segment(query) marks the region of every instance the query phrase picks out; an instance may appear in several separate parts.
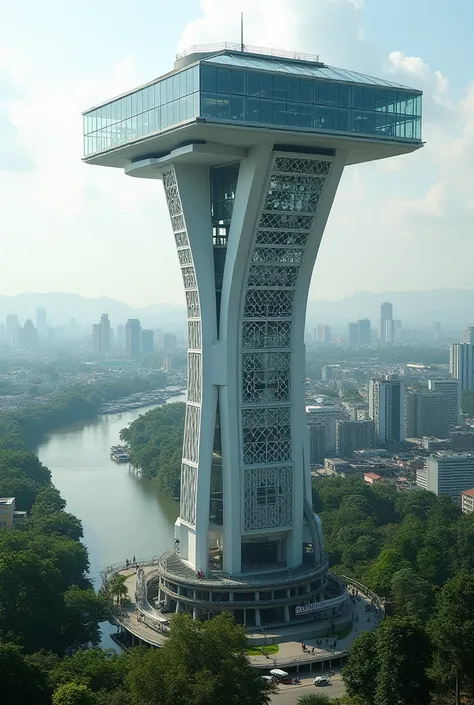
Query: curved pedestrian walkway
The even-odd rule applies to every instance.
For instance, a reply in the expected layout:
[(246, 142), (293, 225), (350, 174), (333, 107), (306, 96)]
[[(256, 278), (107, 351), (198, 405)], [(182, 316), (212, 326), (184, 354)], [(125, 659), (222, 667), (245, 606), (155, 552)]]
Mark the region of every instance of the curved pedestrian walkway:
[[(286, 630), (266, 628), (265, 632), (253, 631), (248, 634), (249, 647), (256, 648), (252, 643), (278, 644), (279, 649), (276, 654), (266, 655), (253, 655), (248, 658), (254, 666), (263, 669), (292, 667), (309, 669), (346, 657), (353, 640), (363, 632), (375, 629), (384, 615), (384, 606), (382, 601), (363, 585), (344, 577), (351, 596), (348, 607), (351, 611), (351, 616), (343, 615), (341, 620), (345, 625), (350, 618), (350, 632), (341, 638), (334, 635), (327, 637), (313, 637), (316, 628), (319, 632), (333, 628), (337, 631), (338, 623), (328, 620), (303, 624), (293, 627), (295, 632), (293, 638), (290, 627)], [(118, 627), (129, 636), (132, 645), (141, 644), (157, 647), (164, 645), (169, 628), (168, 618), (152, 607), (146, 599), (146, 588), (147, 576), (156, 571), (157, 559), (138, 560), (133, 566), (129, 563), (123, 563), (108, 567), (102, 574), (104, 587), (114, 574), (124, 575), (128, 597), (127, 604), (115, 618)]]

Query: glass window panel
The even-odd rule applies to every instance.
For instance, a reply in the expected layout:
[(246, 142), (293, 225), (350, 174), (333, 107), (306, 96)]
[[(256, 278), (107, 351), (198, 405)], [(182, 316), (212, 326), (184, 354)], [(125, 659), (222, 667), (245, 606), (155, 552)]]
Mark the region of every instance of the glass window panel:
[(338, 104), (342, 107), (350, 107), (351, 103), (351, 86), (344, 84), (340, 84), (339, 87)]
[[(281, 100), (286, 101), (287, 95), (287, 80), (285, 76), (274, 76), (274, 98), (277, 100)], [(278, 123), (281, 124), (287, 124), (285, 123)]]
[(287, 125), (287, 106), (286, 101), (274, 101), (274, 123), (280, 125)]
[(259, 122), (260, 108), (260, 102), (258, 98), (248, 98), (246, 102), (246, 120), (252, 122)]
[(231, 73), (230, 69), (222, 68), (218, 68), (217, 75), (217, 90), (219, 93), (230, 94), (231, 90)]
[(352, 110), (352, 123), (351, 132), (363, 132), (363, 116), (362, 111), (358, 110)]
[(137, 114), (137, 93), (133, 93), (131, 96), (131, 115), (134, 116)]
[(375, 107), (375, 92), (373, 88), (364, 87), (363, 90), (364, 109), (367, 110), (373, 111)]
[(194, 92), (195, 88), (194, 83), (195, 73), (195, 69), (198, 67), (193, 67), (193, 68), (186, 70), (184, 73), (186, 80), (186, 94), (190, 94)]
[(267, 98), (273, 98), (274, 92), (273, 86), (274, 78), (272, 74), (262, 74), (261, 79), (261, 93), (262, 97)]
[(367, 134), (373, 134), (375, 130), (374, 127), (374, 111), (363, 111), (363, 132)]
[(387, 100), (388, 106), (387, 108), (388, 112), (393, 113), (397, 112), (396, 108), (397, 104), (396, 99), (396, 92), (392, 90), (391, 90), (387, 92)]
[(312, 128), (313, 126), (313, 108), (312, 104), (300, 103), (299, 108), (299, 127)]
[(187, 93), (187, 75), (186, 77), (187, 72), (186, 71), (182, 71), (178, 74), (179, 82), (179, 96), (180, 98), (186, 95)]
[[(405, 137), (405, 125), (404, 121), (402, 121), (398, 120), (395, 126), (395, 136), (398, 137)], [(400, 117), (399, 115), (398, 118)]]
[(417, 96), (416, 100), (415, 109), (415, 113), (416, 115), (421, 117), (422, 113), (422, 105), (421, 96)]
[(193, 95), (193, 115), (196, 116), (200, 115), (200, 93), (201, 92), (197, 91), (191, 95)]
[(313, 82), (309, 80), (300, 79), (299, 83), (300, 101), (308, 103), (313, 103)]
[(206, 91), (215, 92), (217, 88), (217, 70), (215, 67), (207, 66), (201, 66), (200, 82), (201, 86), (201, 90)]
[(377, 111), (375, 114), (375, 132), (383, 135), (387, 134), (387, 115), (383, 113)]
[(407, 120), (405, 124), (405, 137), (408, 138), (413, 138), (414, 136), (414, 124), (413, 120)]
[(161, 129), (161, 108), (159, 107), (154, 109), (153, 114), (153, 122), (154, 130), (157, 131)]
[(409, 115), (413, 115), (414, 113), (414, 97), (407, 95), (407, 98), (405, 106), (405, 114)]
[(362, 108), (363, 106), (363, 91), (362, 87), (358, 86), (353, 86), (352, 89), (352, 106), (356, 108)]
[(182, 97), (178, 99), (177, 104), (178, 118), (177, 122), (181, 122), (185, 120), (186, 120), (186, 96), (182, 96)]
[(193, 94), (188, 94), (190, 95), (185, 96), (185, 118), (188, 119), (196, 116), (193, 111), (194, 107), (194, 105)]
[(399, 114), (404, 114), (405, 112), (405, 107), (406, 103), (407, 95), (406, 93), (401, 91), (397, 91), (397, 105), (396, 112)]
[(327, 83), (323, 81), (314, 81), (314, 103), (325, 104), (327, 100)]
[(231, 75), (231, 90), (232, 94), (238, 94), (242, 95), (245, 94), (245, 72), (241, 70), (232, 70)]
[(374, 90), (375, 104), (375, 111), (386, 111), (387, 107), (387, 92), (383, 90), (378, 89)]
[(216, 97), (214, 94), (206, 93), (201, 93), (201, 115), (204, 117), (214, 117), (216, 110)]
[(160, 83), (160, 105), (164, 105), (168, 102), (167, 95), (168, 87), (167, 78)]
[(326, 116), (326, 129), (335, 130), (337, 129), (338, 113), (337, 108), (329, 107), (328, 106)]
[[(414, 121), (414, 137), (417, 139), (421, 139), (421, 119), (417, 117)], [(421, 103), (421, 98), (420, 101)]]
[(327, 83), (327, 104), (338, 105), (338, 84), (334, 82)]
[(299, 126), (299, 103), (287, 102), (287, 124), (293, 126)]
[(166, 85), (166, 102), (169, 103), (173, 101), (174, 97), (174, 77), (170, 77), (165, 81)]
[(137, 113), (139, 113), (143, 112), (143, 91), (139, 91), (136, 95)]
[(180, 96), (180, 74), (177, 74), (171, 77), (173, 88), (173, 100), (178, 100)]
[(154, 85), (154, 103), (155, 107), (159, 107), (161, 104), (161, 88), (160, 83), (158, 83)]
[(350, 131), (350, 111), (346, 109), (338, 109), (338, 129), (342, 131)]
[(172, 116), (172, 124), (177, 124), (180, 120), (180, 111), (179, 100), (175, 100), (172, 104), (173, 111)]
[(141, 114), (137, 116), (136, 121), (136, 134), (138, 138), (142, 136), (143, 134), (143, 114)]
[(245, 120), (245, 111), (244, 100), (243, 96), (232, 96), (231, 101), (231, 119), (236, 120)]
[(230, 119), (230, 95), (223, 95), (221, 94), (217, 96), (216, 113), (216, 117), (223, 119)]
[(150, 88), (146, 87), (148, 88), (143, 89), (142, 94), (142, 108), (143, 112), (149, 111), (148, 110), (150, 106), (149, 103)]
[(165, 128), (169, 126), (173, 123), (173, 104), (171, 103), (167, 103), (164, 107), (164, 113), (162, 111), (162, 120), (164, 114), (164, 119), (163, 126)]
[(300, 98), (299, 99), (300, 94), (299, 87), (299, 82), (298, 78), (288, 77), (287, 82), (287, 100), (294, 102), (299, 102)]
[(326, 107), (317, 105), (314, 108), (314, 127), (320, 129), (325, 129), (326, 125)]
[(260, 100), (260, 122), (270, 124), (274, 124), (273, 109), (273, 101), (269, 100)]
[(260, 96), (261, 92), (261, 74), (254, 72), (247, 72), (247, 95), (252, 96)]

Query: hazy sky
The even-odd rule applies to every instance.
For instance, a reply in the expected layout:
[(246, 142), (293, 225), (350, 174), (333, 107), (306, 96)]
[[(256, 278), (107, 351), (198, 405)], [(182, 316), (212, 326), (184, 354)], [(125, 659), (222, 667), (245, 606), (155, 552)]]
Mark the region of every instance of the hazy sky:
[(182, 284), (160, 183), (126, 177), (120, 170), (82, 165), (82, 110), (171, 70), (176, 50), (196, 43), (239, 40), (240, 11), (245, 11), (246, 43), (318, 54), (326, 63), (384, 77), (425, 90), (424, 135), (426, 147), (412, 155), (346, 169), (332, 212), (314, 273), (311, 297), (337, 299), (358, 290), (425, 289), (444, 287), (473, 288), (474, 226), (474, 71), (471, 52), (474, 3), (470, 0), (205, 0), (142, 0), (136, 4), (126, 0), (0, 0), (0, 294), (15, 294), (24, 291), (70, 291), (93, 297), (107, 295), (133, 305), (183, 301)]

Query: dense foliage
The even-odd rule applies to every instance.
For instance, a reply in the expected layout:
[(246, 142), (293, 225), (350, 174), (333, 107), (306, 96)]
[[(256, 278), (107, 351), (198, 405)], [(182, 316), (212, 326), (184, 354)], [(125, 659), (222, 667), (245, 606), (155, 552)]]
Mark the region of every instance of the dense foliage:
[(185, 407), (185, 403), (174, 403), (155, 408), (141, 416), (120, 432), (120, 438), (129, 445), (132, 463), (141, 470), (145, 477), (155, 479), (158, 486), (163, 492), (175, 498), (179, 498), (181, 457), (183, 438)]
[(464, 515), (449, 500), (424, 491), (401, 493), (389, 485), (368, 486), (359, 478), (328, 478), (318, 480), (313, 488), (314, 505), (322, 520), (327, 550), (333, 571), (359, 580), (387, 599), (387, 611), (394, 616), (385, 620), (375, 634), (364, 634), (355, 642), (345, 675), (349, 692), (359, 704), (390, 705), (402, 702), (422, 705), (429, 701), (431, 691), (440, 697), (454, 689), (454, 681), (458, 678), (465, 693), (474, 696), (474, 635), (474, 515)]
[(36, 446), (49, 431), (80, 421), (88, 419), (98, 413), (102, 403), (125, 397), (133, 393), (159, 388), (166, 385), (166, 376), (162, 373), (156, 372), (145, 377), (136, 376), (84, 385), (76, 385), (67, 390), (57, 392), (41, 404), (36, 404), (16, 410), (0, 412), (0, 450), (22, 449), (27, 450)]
[(474, 392), (464, 391), (462, 395), (462, 411), (466, 416), (470, 418), (474, 418)]

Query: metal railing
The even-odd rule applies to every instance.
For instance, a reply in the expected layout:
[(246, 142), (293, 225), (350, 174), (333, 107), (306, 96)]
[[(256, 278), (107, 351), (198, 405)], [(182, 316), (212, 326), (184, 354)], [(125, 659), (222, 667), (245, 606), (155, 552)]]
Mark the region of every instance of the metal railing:
[(296, 60), (316, 63), (320, 63), (319, 55), (284, 50), (236, 43), (223, 42), (217, 43), (198, 45), (191, 45), (175, 55), (177, 61), (189, 55), (197, 53), (210, 53), (228, 50), (229, 51), (241, 52), (285, 59)]

